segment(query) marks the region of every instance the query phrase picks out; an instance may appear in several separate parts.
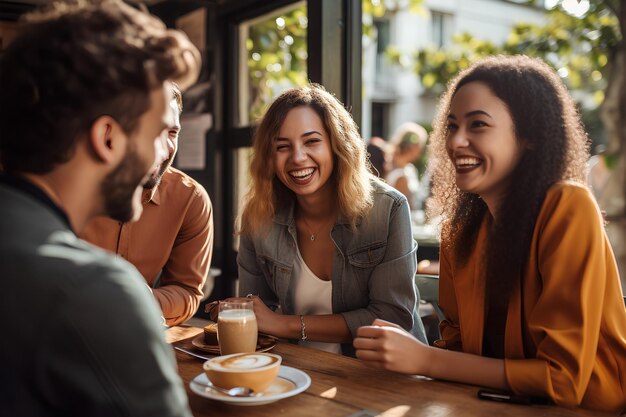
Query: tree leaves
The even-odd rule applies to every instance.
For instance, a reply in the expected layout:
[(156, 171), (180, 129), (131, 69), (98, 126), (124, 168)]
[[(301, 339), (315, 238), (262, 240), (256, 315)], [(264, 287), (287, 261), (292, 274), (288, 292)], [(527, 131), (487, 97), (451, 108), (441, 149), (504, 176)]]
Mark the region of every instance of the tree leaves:
[(600, 104), (607, 81), (611, 53), (621, 40), (618, 20), (611, 10), (598, 1), (592, 1), (587, 12), (580, 18), (567, 13), (560, 4), (552, 10), (546, 11), (547, 22), (543, 25), (522, 22), (515, 25), (505, 42), (499, 45), (475, 37), (468, 33), (463, 33), (455, 35), (450, 46), (445, 49), (426, 47), (404, 57), (397, 49), (392, 49), (388, 56), (394, 63), (410, 60), (414, 70), (420, 79), (425, 90), (435, 94), (441, 93), (449, 80), (476, 60), (495, 54), (525, 54), (542, 58), (558, 71), (570, 89), (586, 90), (594, 99), (586, 104), (592, 103), (596, 106)]

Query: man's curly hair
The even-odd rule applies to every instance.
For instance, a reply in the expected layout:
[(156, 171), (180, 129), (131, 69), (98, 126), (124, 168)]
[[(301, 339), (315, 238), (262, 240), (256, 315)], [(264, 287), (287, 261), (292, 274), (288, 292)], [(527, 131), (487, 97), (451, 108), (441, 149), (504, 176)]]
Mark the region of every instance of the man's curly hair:
[(176, 81), (184, 89), (196, 80), (200, 66), (200, 54), (183, 33), (167, 29), (161, 21), (118, 0), (75, 0), (54, 3), (44, 9), (27, 14), (21, 19), (17, 35), (7, 49), (0, 62), (0, 124), (2, 128), (0, 139), (0, 160), (4, 170), (10, 172), (46, 173), (70, 159), (77, 141), (86, 136), (92, 123), (101, 115), (109, 115), (116, 119), (127, 133), (132, 133), (137, 126), (140, 117), (150, 106), (149, 93), (167, 80)]

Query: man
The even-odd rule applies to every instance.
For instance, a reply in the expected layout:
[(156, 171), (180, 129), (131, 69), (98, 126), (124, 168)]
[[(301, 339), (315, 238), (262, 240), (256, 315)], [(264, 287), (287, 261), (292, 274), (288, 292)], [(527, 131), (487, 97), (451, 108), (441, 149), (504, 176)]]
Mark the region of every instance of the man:
[(0, 309), (5, 337), (0, 338), (0, 357), (3, 363), (0, 375), (0, 416), (191, 416), (183, 386), (176, 370), (173, 352), (164, 339), (159, 309), (140, 274), (131, 265), (75, 237), (94, 216), (107, 215), (124, 222), (138, 218), (141, 213), (141, 190), (155, 162), (166, 154), (161, 132), (174, 125), (168, 105), (171, 95), (168, 79), (176, 81), (184, 88), (194, 82), (199, 72), (200, 54), (181, 32), (167, 30), (162, 22), (127, 5), (120, 0), (84, 0), (52, 5), (47, 11), (32, 13), (24, 18), (18, 34), (5, 51), (0, 64), (0, 163), (5, 171), (0, 181), (0, 266), (2, 285)]
[(137, 222), (126, 223), (105, 217), (99, 217), (88, 225), (81, 236), (86, 240), (119, 255), (131, 263), (139, 270), (150, 287), (154, 287), (153, 292), (160, 306), (167, 325), (172, 326), (183, 322), (194, 315), (201, 301), (211, 258), (213, 238), (213, 223), (211, 202), (204, 188), (189, 176), (171, 166), (177, 150), (182, 108), (182, 97), (179, 89), (173, 84), (173, 99), (169, 103), (174, 116), (175, 124), (167, 132), (168, 155), (166, 160), (156, 166), (144, 188), (142, 199), (144, 212)]

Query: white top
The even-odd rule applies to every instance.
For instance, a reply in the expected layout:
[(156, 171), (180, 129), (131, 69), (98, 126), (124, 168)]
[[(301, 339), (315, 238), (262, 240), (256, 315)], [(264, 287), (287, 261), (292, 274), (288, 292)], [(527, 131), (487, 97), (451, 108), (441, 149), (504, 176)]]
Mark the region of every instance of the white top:
[[(299, 315), (313, 315), (332, 314), (332, 281), (326, 281), (319, 278), (311, 271), (302, 258), (299, 248), (296, 248), (296, 258), (294, 264), (295, 285), (294, 290), (294, 312)], [(341, 345), (337, 343), (314, 342), (306, 340), (298, 342), (300, 345), (339, 354), (341, 354)]]
[(420, 183), (416, 167), (411, 163), (407, 163), (404, 167), (391, 170), (386, 177), (386, 182), (393, 187), (395, 187), (398, 180), (402, 177), (406, 177), (407, 181), (407, 186), (411, 196), (407, 196), (411, 210), (415, 210), (420, 208)]

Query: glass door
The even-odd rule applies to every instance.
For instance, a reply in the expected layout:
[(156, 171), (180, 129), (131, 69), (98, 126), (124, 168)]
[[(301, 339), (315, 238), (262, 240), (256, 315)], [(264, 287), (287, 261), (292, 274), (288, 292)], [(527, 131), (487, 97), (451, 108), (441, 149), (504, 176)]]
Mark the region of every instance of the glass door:
[[(278, 95), (290, 87), (307, 84), (307, 30), (308, 22), (305, 2), (299, 2), (243, 22), (239, 26), (239, 61), (237, 89), (238, 103), (236, 117), (237, 128), (244, 128), (250, 133), (263, 115), (266, 109)], [(249, 168), (252, 146), (235, 148), (233, 176), (236, 180), (233, 196), (234, 213), (237, 223), (241, 213), (243, 198), (247, 192), (250, 180)], [(233, 249), (238, 250), (238, 240), (235, 235), (233, 242)]]
[(224, 166), (225, 180), (224, 184), (225, 212), (226, 243), (225, 276), (232, 277), (224, 290), (230, 295), (237, 294), (237, 278), (236, 258), (239, 242), (237, 231), (243, 200), (248, 190), (250, 179), (249, 171), (252, 139), (254, 128), (271, 102), (286, 89), (308, 83), (307, 61), (308, 57), (307, 38), (308, 21), (306, 1), (279, 1), (272, 9), (266, 4), (255, 13), (238, 14), (239, 18), (230, 25), (228, 45), (232, 50), (224, 68), (227, 85), (225, 93)]

